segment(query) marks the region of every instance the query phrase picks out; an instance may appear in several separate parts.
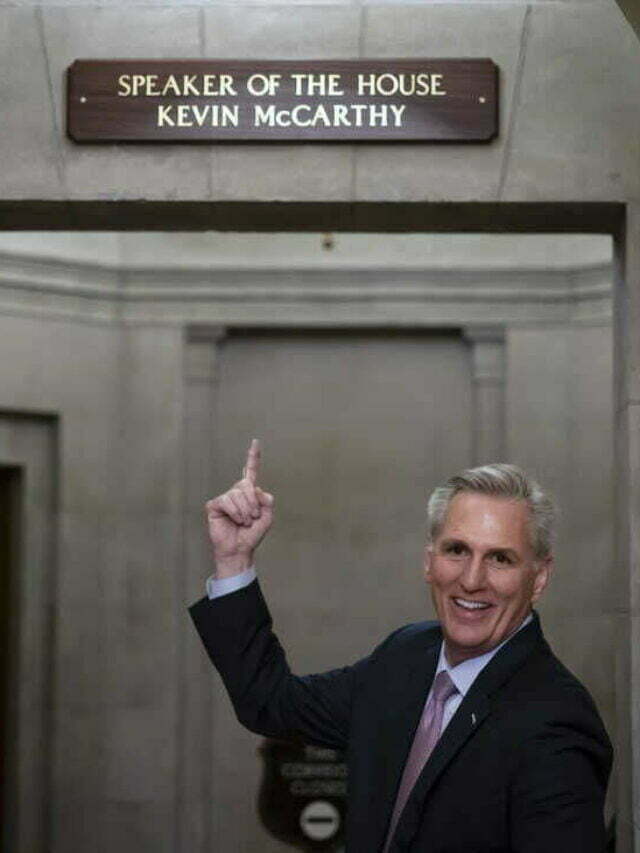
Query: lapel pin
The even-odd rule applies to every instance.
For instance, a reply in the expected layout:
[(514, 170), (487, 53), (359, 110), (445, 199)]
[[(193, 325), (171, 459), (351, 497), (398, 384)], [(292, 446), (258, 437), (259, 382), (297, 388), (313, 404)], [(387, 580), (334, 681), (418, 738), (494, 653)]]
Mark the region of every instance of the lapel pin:
[(473, 726), (475, 726), (476, 722), (476, 717), (475, 713), (472, 713), (471, 716), (471, 721)]

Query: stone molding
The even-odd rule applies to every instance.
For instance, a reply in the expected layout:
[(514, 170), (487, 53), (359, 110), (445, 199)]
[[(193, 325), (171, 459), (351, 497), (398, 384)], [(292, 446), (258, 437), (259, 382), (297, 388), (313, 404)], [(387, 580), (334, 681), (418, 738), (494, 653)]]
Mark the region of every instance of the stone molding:
[(473, 457), (476, 465), (503, 459), (506, 444), (505, 411), (506, 352), (505, 343), (506, 336), (504, 326), (492, 324), (463, 327), (463, 336), (469, 345), (471, 352), (471, 372), (474, 404)]
[(97, 322), (182, 324), (205, 323), (263, 325), (295, 322), (313, 325), (411, 325), (428, 327), (465, 324), (559, 322), (610, 322), (612, 310), (612, 266), (608, 264), (558, 269), (484, 268), (340, 268), (226, 268), (170, 270), (166, 269), (113, 267), (4, 254), (0, 254), (0, 313), (72, 319)]
[(504, 326), (487, 326), (477, 325), (463, 329), (463, 337), (470, 344), (472, 353), (472, 378), (475, 383), (484, 384), (503, 384), (505, 380), (505, 331)]

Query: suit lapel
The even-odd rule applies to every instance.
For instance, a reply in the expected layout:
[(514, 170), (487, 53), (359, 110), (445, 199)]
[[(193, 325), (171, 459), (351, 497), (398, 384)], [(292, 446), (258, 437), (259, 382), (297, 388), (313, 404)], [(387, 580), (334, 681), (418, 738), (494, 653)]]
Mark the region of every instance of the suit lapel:
[(375, 764), (376, 778), (371, 780), (378, 808), (372, 817), (375, 823), (371, 836), (373, 840), (372, 849), (381, 848), (385, 838), (401, 777), (436, 669), (442, 637), (440, 629), (434, 629), (427, 640), (416, 645), (406, 666), (394, 676), (393, 683), (385, 685), (385, 696), (389, 697), (388, 709), (382, 716), (381, 737), (377, 745), (377, 755)]
[[(480, 728), (482, 723), (500, 700), (500, 688), (522, 665), (535, 648), (546, 644), (542, 636), (538, 617), (535, 611), (533, 620), (528, 626), (517, 633), (490, 661), (477, 677), (439, 740), (414, 787), (397, 826), (391, 851), (406, 850), (418, 829), (424, 801), (432, 787), (454, 757)], [(412, 732), (417, 724), (416, 719)]]
[(472, 699), (470, 690), (442, 735), (416, 783), (403, 811), (397, 826), (391, 851), (406, 850), (418, 829), (424, 802), (430, 790), (450, 762), (479, 728), (481, 724), (491, 712), (491, 706), (487, 696), (477, 693)]

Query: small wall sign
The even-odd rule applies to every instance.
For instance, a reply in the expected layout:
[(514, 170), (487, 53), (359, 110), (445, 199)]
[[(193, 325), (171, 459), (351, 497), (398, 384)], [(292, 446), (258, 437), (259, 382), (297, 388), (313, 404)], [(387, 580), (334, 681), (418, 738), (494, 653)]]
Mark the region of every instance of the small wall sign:
[(296, 742), (265, 739), (259, 748), (263, 763), (263, 772), (258, 799), (258, 810), (261, 822), (270, 835), (298, 850), (335, 852), (343, 849), (345, 838), (345, 826), (347, 795), (347, 767), (344, 755), (335, 750)]
[(299, 61), (177, 60), (76, 60), (68, 69), (67, 132), (75, 142), (230, 142), (251, 141), (358, 142), (491, 141), (498, 133), (498, 69), (491, 59), (416, 59), (408, 60)]

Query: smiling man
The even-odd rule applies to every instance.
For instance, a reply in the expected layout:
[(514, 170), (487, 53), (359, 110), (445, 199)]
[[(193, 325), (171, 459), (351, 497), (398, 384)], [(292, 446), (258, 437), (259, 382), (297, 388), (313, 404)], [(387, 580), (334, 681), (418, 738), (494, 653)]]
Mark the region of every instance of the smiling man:
[(416, 623), (396, 630), (367, 657), (355, 664), (318, 675), (298, 676), (291, 674), (259, 588), (253, 563), (254, 551), (273, 521), (273, 497), (258, 487), (259, 445), (253, 440), (241, 480), (206, 506), (215, 566), (214, 576), (207, 581), (207, 595), (190, 610), (210, 657), (222, 675), (240, 721), (254, 732), (273, 737), (301, 737), (311, 743), (346, 750), (349, 770), (348, 853), (494, 853), (601, 853), (604, 849), (603, 805), (612, 759), (611, 746), (592, 699), (582, 685), (555, 657), (543, 637), (540, 621), (532, 607), (546, 588), (552, 567), (553, 504), (539, 486), (514, 465), (496, 464), (463, 471), (435, 490), (428, 503), (428, 539), (425, 550), (425, 574), (440, 622)]
[(536, 484), (530, 481), (514, 466), (494, 465), (468, 471), (451, 479), (446, 486), (436, 490), (429, 503), (430, 541), (426, 548), (425, 573), (444, 634), (447, 658), (452, 665), (496, 648), (521, 625), (546, 587), (552, 566), (550, 531), (553, 518), (553, 505)]

